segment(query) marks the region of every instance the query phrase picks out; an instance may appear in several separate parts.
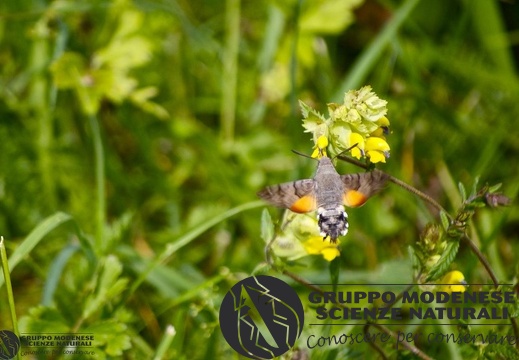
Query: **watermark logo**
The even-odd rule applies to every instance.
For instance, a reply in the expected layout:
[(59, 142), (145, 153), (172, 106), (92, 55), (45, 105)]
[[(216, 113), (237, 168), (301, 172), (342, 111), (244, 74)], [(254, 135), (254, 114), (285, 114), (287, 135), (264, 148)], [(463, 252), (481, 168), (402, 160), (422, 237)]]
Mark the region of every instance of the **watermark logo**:
[(271, 359), (285, 353), (294, 346), (301, 333), (304, 322), (304, 313), (302, 303), (295, 290), (281, 280), (270, 276), (260, 275), (244, 279), (233, 286), (223, 299), (219, 316), (221, 330), (226, 340), (235, 351), (247, 357)]
[(0, 360), (6, 360), (14, 358), (17, 354), (20, 348), (20, 341), (16, 334), (8, 330), (0, 330)]

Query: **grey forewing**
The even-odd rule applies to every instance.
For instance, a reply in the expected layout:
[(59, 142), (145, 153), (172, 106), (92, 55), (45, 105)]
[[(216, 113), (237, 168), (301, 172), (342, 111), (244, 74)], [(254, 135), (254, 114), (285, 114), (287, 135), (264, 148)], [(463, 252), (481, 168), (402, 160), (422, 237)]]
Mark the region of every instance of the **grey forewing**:
[(315, 181), (312, 179), (304, 179), (270, 186), (257, 193), (259, 197), (278, 207), (290, 208), (298, 199), (313, 192)]

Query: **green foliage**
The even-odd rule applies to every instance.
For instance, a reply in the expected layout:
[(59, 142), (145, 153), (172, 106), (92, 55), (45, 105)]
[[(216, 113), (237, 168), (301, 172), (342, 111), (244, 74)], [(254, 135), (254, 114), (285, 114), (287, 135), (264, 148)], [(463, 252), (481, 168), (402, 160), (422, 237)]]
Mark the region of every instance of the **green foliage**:
[[(493, 282), (487, 266), (501, 284), (516, 281), (519, 250), (516, 233), (519, 214), (512, 201), (519, 191), (518, 150), (519, 86), (512, 14), (517, 13), (518, 4), (490, 1), (340, 0), (247, 2), (243, 1), (150, 1), (28, 2), (7, 0), (0, 3), (0, 139), (0, 233), (4, 237), (20, 333), (94, 333), (96, 358), (159, 358), (170, 359), (229, 358), (234, 356), (218, 329), (218, 312), (223, 296), (237, 280), (257, 271), (280, 277), (280, 272), (292, 273), (309, 282), (398, 283), (438, 279), (450, 269), (461, 270), (469, 283)], [(331, 263), (287, 241), (274, 250), (297, 255), (265, 259), (265, 244), (284, 230), (279, 225), (295, 219), (271, 209), (261, 211), (255, 195), (265, 185), (312, 177), (315, 162), (291, 154), (291, 148), (309, 154), (314, 145), (301, 125), (304, 117), (314, 134), (327, 118), (329, 102), (343, 102), (345, 92), (368, 85), (386, 101), (392, 131), (387, 137), (392, 157), (378, 168), (428, 194), (437, 204), (425, 201), (391, 184), (362, 208), (349, 210), (350, 233), (340, 241), (340, 256)], [(416, 344), (427, 355), (442, 359), (463, 354), (493, 359), (518, 357), (513, 347), (461, 345), (453, 349), (441, 344)], [(303, 342), (297, 345), (313, 358), (378, 356), (369, 345), (308, 350)], [(409, 358), (415, 354), (388, 346), (381, 349), (389, 357)], [(341, 174), (364, 171), (339, 161), (336, 167)], [(312, 214), (300, 221), (299, 233), (316, 223)], [(513, 326), (484, 329), (502, 336)], [(8, 314), (0, 314), (1, 329), (9, 328)], [(0, 308), (8, 309), (6, 297), (0, 295)], [(4, 295), (5, 281), (0, 277), (0, 290)], [(417, 325), (426, 332), (436, 326)], [(303, 284), (294, 282), (294, 287), (303, 292)]]
[(455, 259), (459, 248), (459, 241), (452, 241), (447, 243), (441, 256), (429, 271), (426, 281), (432, 281), (436, 280), (446, 273)]

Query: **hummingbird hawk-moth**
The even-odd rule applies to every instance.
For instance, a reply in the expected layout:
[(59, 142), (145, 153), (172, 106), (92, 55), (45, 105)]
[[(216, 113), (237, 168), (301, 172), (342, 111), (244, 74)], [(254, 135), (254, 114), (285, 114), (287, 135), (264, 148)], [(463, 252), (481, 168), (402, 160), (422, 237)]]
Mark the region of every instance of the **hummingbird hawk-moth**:
[(335, 243), (340, 235), (346, 235), (348, 228), (347, 214), (343, 206), (358, 207), (362, 205), (373, 195), (382, 189), (387, 181), (388, 175), (378, 170), (362, 173), (340, 175), (336, 170), (329, 157), (323, 156), (319, 160), (314, 179), (304, 179), (270, 186), (258, 192), (258, 196), (273, 205), (290, 210), (297, 213), (304, 213), (317, 210), (318, 225), (324, 241), (329, 235), (331, 243)]

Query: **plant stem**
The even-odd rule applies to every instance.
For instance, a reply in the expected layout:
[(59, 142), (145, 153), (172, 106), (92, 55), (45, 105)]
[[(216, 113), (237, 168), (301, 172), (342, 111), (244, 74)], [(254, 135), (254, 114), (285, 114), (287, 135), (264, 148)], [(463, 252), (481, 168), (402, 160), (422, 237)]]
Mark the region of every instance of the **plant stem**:
[(437, 202), (431, 197), (428, 195), (422, 192), (410, 185), (390, 175), (389, 178), (390, 181), (408, 191), (419, 197), (423, 200), (427, 202), (431, 205), (439, 211), (437, 212), (444, 212), (452, 221), (452, 218), (448, 212)]
[(384, 28), (362, 53), (357, 59), (351, 68), (348, 74), (339, 86), (336, 92), (332, 98), (332, 101), (337, 102), (344, 97), (344, 93), (349, 90), (359, 87), (363, 80), (373, 68), (378, 58), (382, 55), (385, 48), (391, 41), (394, 41), (397, 31), (411, 13), (414, 8), (419, 2), (419, 0), (406, 0), (400, 7), (394, 14), (394, 15)]
[(491, 278), (496, 288), (499, 286), (499, 281), (496, 276), (490, 264), (486, 258), (473, 241), (465, 234), (462, 238), (461, 238), (464, 243), (468, 245), (471, 250), (476, 256), (485, 268), (487, 272)]
[(20, 336), (17, 319), (16, 312), (12, 287), (10, 276), (9, 268), (5, 246), (3, 236), (0, 236), (0, 258), (2, 265), (2, 269), (5, 281), (6, 287), (6, 291), (10, 310), (13, 327), (14, 333), (18, 336)]
[[(427, 202), (434, 207), (440, 212), (444, 212), (452, 221), (452, 218), (442, 206), (432, 198), (428, 195), (424, 193), (410, 185), (386, 173), (388, 176), (389, 181), (390, 181), (406, 190), (419, 197), (423, 200)], [(359, 161), (343, 155), (339, 155), (337, 158), (367, 170), (369, 169), (369, 166), (364, 163)]]
[(225, 4), (226, 18), (226, 44), (223, 57), (222, 88), (222, 96), (220, 112), (221, 130), (221, 136), (225, 146), (227, 146), (233, 141), (234, 135), (235, 120), (236, 114), (236, 93), (238, 74), (238, 61), (240, 34), (240, 15), (241, 9), (240, 4), (240, 0), (226, 0)]
[(299, 25), (301, 8), (302, 4), (302, 0), (298, 0), (294, 5), (294, 14), (293, 18), (292, 27), (293, 37), (290, 49), (290, 61), (289, 65), (290, 87), (291, 88), (290, 95), (291, 112), (294, 116), (298, 111), (297, 86), (297, 69), (298, 63), (297, 61), (298, 57), (297, 53), (299, 36)]
[(157, 360), (164, 359), (166, 356), (167, 351), (171, 345), (172, 341), (176, 334), (176, 331), (173, 325), (169, 324), (170, 325), (167, 325), (162, 339), (153, 358), (153, 360)]
[[(401, 344), (404, 347), (419, 358), (425, 360), (431, 360), (433, 359), (424, 353), (418, 348), (406, 341), (402, 341)], [(380, 324), (374, 323), (370, 324), (385, 333), (389, 335), (394, 339), (398, 338), (397, 337), (397, 334), (390, 330), (386, 327)]]
[(104, 243), (104, 230), (106, 213), (105, 212), (105, 183), (104, 160), (104, 153), (99, 124), (97, 117), (93, 114), (88, 116), (88, 117), (92, 133), (94, 152), (94, 165), (96, 195), (95, 218), (96, 229), (95, 244), (95, 248), (98, 253), (104, 253), (106, 246)]

